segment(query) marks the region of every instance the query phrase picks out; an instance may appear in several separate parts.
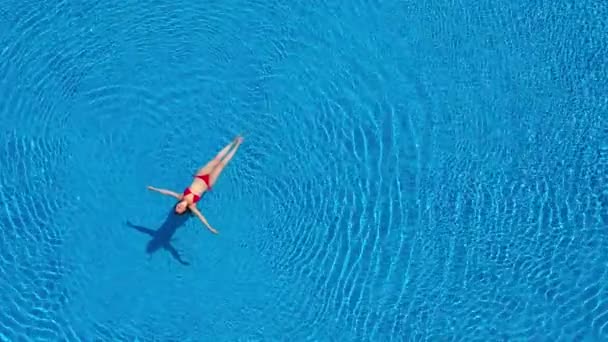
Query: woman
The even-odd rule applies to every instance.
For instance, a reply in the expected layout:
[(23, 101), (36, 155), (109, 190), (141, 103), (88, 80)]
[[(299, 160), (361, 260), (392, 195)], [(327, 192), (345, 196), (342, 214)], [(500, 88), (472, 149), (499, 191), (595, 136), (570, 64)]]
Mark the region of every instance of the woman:
[(232, 142), (225, 147), (216, 155), (214, 159), (198, 170), (190, 186), (186, 188), (182, 194), (177, 193), (166, 189), (159, 189), (154, 187), (148, 186), (148, 190), (156, 191), (162, 194), (171, 196), (177, 198), (178, 202), (175, 206), (175, 212), (179, 214), (184, 214), (188, 208), (203, 222), (210, 231), (216, 234), (219, 233), (208, 222), (204, 216), (200, 212), (196, 206), (196, 204), (204, 193), (212, 188), (224, 168), (233, 157), (243, 140), (244, 139), (238, 135)]

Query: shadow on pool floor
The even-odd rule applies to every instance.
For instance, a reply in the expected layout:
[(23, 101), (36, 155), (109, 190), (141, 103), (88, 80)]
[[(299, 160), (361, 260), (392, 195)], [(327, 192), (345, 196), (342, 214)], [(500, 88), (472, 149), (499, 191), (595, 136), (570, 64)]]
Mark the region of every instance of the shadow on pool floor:
[(190, 265), (190, 263), (183, 260), (175, 247), (171, 243), (172, 238), (178, 228), (182, 226), (188, 219), (191, 215), (188, 214), (178, 215), (171, 211), (159, 229), (153, 230), (142, 226), (136, 225), (127, 220), (126, 224), (130, 227), (140, 232), (148, 235), (153, 238), (147, 243), (146, 250), (147, 254), (151, 254), (162, 248), (167, 251), (179, 262), (183, 265)]

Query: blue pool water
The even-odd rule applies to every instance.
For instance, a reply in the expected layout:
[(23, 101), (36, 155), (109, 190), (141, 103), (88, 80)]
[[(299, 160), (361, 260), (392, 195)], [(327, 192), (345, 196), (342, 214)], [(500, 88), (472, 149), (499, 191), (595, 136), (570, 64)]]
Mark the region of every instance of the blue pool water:
[[(229, 1), (6, 0), (0, 6), (0, 341), (598, 341), (608, 339), (608, 15), (606, 2), (479, 1)], [(166, 251), (145, 252), (151, 237), (127, 226), (126, 221), (156, 230), (162, 226), (173, 201), (146, 190), (147, 184), (181, 191), (189, 183), (193, 172), (239, 132), (245, 136), (245, 143), (199, 207), (221, 234), (213, 235), (193, 218), (172, 232), (172, 243), (189, 265), (182, 265)]]

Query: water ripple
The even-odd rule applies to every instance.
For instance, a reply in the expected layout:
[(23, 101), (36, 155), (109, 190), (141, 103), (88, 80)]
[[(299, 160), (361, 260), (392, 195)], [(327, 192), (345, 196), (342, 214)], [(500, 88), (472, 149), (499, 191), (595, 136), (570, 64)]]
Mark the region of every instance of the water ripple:
[[(574, 255), (572, 242), (581, 237), (569, 228), (579, 224), (598, 227), (599, 211), (576, 220), (576, 212), (594, 212), (594, 206), (582, 190), (580, 180), (597, 185), (577, 161), (578, 146), (593, 145), (586, 133), (599, 122), (563, 117), (526, 115), (520, 106), (482, 98), (472, 91), (487, 91), (492, 66), (484, 65), (481, 73), (473, 73), (465, 80), (448, 63), (426, 56), (429, 73), (400, 68), (387, 59), (375, 72), (348, 56), (375, 55), (365, 48), (364, 37), (351, 37), (331, 53), (310, 51), (308, 65), (298, 65), (300, 71), (288, 78), (299, 83), (317, 81), (317, 89), (291, 87), (285, 106), (302, 115), (293, 118), (282, 130), (293, 132), (297, 127), (305, 133), (290, 137), (290, 155), (275, 155), (276, 164), (285, 166), (283, 173), (269, 181), (267, 197), (276, 203), (277, 212), (267, 226), (271, 235), (285, 243), (277, 248), (264, 243), (259, 246), (272, 262), (277, 271), (291, 275), (295, 282), (308, 278), (325, 297), (320, 313), (336, 312), (341, 327), (349, 326), (357, 338), (388, 336), (474, 336), (531, 337), (540, 333), (534, 329), (552, 305), (571, 308), (571, 304), (546, 303), (524, 309), (528, 300), (539, 295), (554, 301), (558, 293), (577, 292), (566, 279), (561, 263)], [(510, 321), (511, 333), (499, 321), (489, 318), (494, 311), (505, 320), (521, 310), (529, 310), (530, 321)], [(388, 95), (397, 75), (407, 100), (409, 107)], [(336, 23), (326, 35), (314, 37), (320, 45), (345, 32)], [(310, 8), (300, 17), (313, 16), (318, 24), (326, 20)], [(556, 332), (555, 338), (578, 335), (580, 331)], [(509, 72), (501, 56), (497, 56), (498, 70)], [(578, 120), (570, 134), (562, 128), (571, 125), (571, 119)], [(465, 11), (463, 20), (478, 22), (484, 18), (466, 19), (472, 14)], [(504, 21), (503, 14), (491, 9), (490, 14)], [(439, 33), (455, 33), (453, 27), (443, 27)], [(308, 175), (285, 181), (287, 175)], [(455, 335), (435, 327), (448, 326)], [(580, 270), (582, 265), (571, 259), (570, 264)], [(445, 55), (448, 62), (460, 56)], [(546, 149), (544, 154), (538, 154), (538, 145)], [(560, 258), (545, 258), (545, 252)], [(585, 320), (573, 320), (574, 327)], [(298, 159), (300, 166), (290, 165)], [(389, 48), (383, 54), (392, 56)], [(468, 317), (460, 322), (455, 317)], [(602, 193), (601, 188), (589, 192)]]
[[(11, 281), (0, 284), (0, 338), (148, 340), (232, 339), (357, 340), (441, 339), (484, 340), (600, 340), (608, 334), (605, 258), (608, 216), (608, 130), (601, 114), (606, 111), (605, 59), (605, 6), (511, 3), (500, 7), (485, 1), (471, 8), (462, 4), (357, 1), (345, 6), (320, 1), (283, 4), (268, 2), (229, 3), (157, 2), (145, 4), (110, 0), (102, 3), (63, 1), (14, 3), (0, 9), (1, 165), (0, 274)], [(182, 241), (197, 268), (190, 272), (163, 262), (130, 261), (142, 254), (122, 225), (125, 217), (154, 223), (159, 206), (143, 192), (147, 183), (177, 189), (229, 138), (241, 132), (247, 140), (203, 210), (223, 232), (212, 244), (197, 230), (184, 230)]]
[(39, 138), (23, 137), (14, 132), (4, 135), (0, 141), (0, 160), (3, 167), (3, 175), (0, 185), (0, 202), (2, 206), (0, 214), (0, 245), (2, 252), (0, 259), (2, 278), (9, 280), (1, 283), (0, 300), (4, 307), (0, 327), (0, 336), (11, 339), (24, 338), (25, 332), (44, 338), (53, 338), (65, 322), (64, 319), (53, 319), (61, 314), (69, 292), (60, 282), (70, 273), (70, 268), (65, 262), (62, 254), (64, 245), (64, 231), (54, 225), (56, 213), (66, 207), (65, 193), (58, 187), (65, 174), (61, 164), (66, 160), (67, 141)]

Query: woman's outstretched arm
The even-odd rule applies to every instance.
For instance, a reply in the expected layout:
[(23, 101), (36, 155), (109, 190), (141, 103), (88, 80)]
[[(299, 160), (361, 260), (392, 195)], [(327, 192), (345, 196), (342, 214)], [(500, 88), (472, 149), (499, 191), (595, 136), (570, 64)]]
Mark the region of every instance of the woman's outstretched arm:
[(197, 206), (191, 205), (189, 208), (205, 225), (209, 230), (215, 234), (218, 234), (218, 231), (213, 228), (208, 222), (206, 219), (196, 207)]
[(151, 186), (148, 186), (147, 189), (149, 190), (158, 192), (162, 194), (174, 197), (177, 199), (181, 199), (181, 195), (173, 191), (169, 190), (156, 188)]

